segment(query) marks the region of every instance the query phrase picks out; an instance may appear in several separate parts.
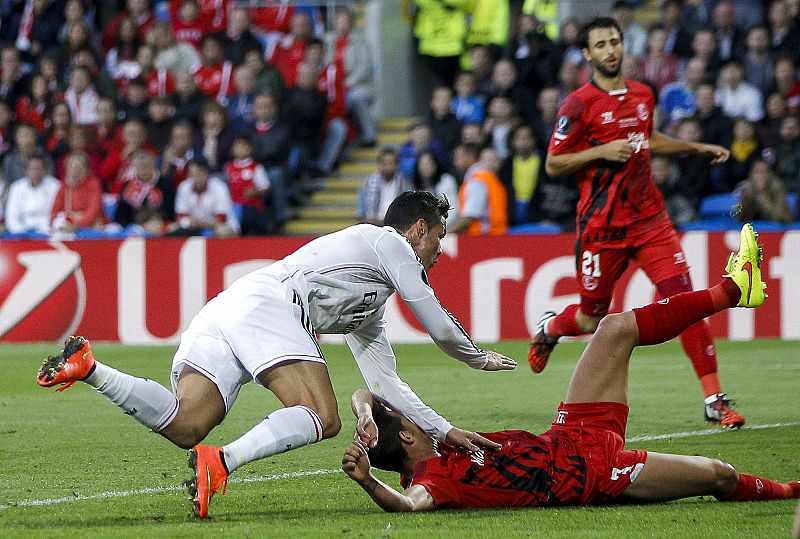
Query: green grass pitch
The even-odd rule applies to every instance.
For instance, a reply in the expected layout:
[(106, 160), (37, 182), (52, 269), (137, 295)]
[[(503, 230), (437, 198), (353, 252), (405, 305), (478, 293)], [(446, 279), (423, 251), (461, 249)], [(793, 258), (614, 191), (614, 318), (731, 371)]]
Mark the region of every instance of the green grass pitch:
[[(191, 519), (189, 503), (179, 484), (189, 475), (184, 452), (125, 416), (82, 383), (59, 395), (34, 383), (34, 372), (53, 345), (0, 346), (0, 478), (0, 537), (64, 536), (375, 537), (713, 537), (788, 537), (796, 505), (793, 501), (721, 504), (708, 497), (657, 505), (519, 510), (457, 511), (423, 514), (385, 514), (358, 487), (337, 470), (355, 424), (349, 409), (349, 395), (364, 384), (349, 351), (343, 346), (324, 347), (343, 417), (343, 431), (334, 439), (247, 465), (234, 474), (226, 496), (214, 497), (209, 520)], [(800, 343), (792, 341), (718, 342), (722, 382), (752, 426), (766, 428), (708, 433), (703, 421), (701, 391), (690, 364), (676, 342), (637, 350), (631, 368), (629, 438), (688, 432), (688, 436), (629, 443), (627, 447), (722, 458), (741, 470), (780, 480), (800, 479)], [(508, 341), (494, 348), (522, 361), (516, 372), (480, 373), (442, 355), (433, 345), (396, 345), (400, 374), (426, 402), (459, 427), (483, 431), (520, 427), (538, 433), (549, 427), (583, 343), (560, 344), (547, 371), (535, 377), (524, 363), (526, 343)], [(173, 348), (95, 345), (96, 357), (122, 370), (167, 384)], [(206, 440), (219, 446), (238, 436), (278, 406), (270, 392), (251, 384), (244, 388), (231, 414)], [(397, 475), (381, 474), (392, 484), (397, 485)]]

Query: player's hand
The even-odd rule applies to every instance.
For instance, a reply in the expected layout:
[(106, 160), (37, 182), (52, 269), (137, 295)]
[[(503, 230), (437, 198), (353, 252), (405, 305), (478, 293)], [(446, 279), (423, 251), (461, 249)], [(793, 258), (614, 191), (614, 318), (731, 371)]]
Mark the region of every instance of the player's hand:
[(700, 155), (712, 157), (711, 165), (714, 165), (726, 162), (730, 156), (730, 151), (722, 146), (711, 144), (699, 144), (697, 152)]
[(452, 446), (464, 448), (471, 452), (479, 451), (479, 449), (500, 450), (502, 446), (474, 432), (467, 431), (454, 427), (446, 435), (445, 441)]
[(354, 439), (359, 441), (369, 448), (373, 448), (377, 444), (378, 438), (378, 428), (372, 416), (362, 416), (358, 418)]
[(628, 161), (633, 153), (634, 149), (630, 142), (626, 139), (617, 139), (601, 146), (603, 154), (603, 159), (614, 162), (624, 163)]
[(354, 440), (351, 446), (344, 453), (342, 461), (342, 469), (350, 478), (358, 482), (362, 482), (369, 478), (371, 466), (370, 464), (366, 446), (358, 440)]
[(511, 370), (515, 369), (517, 365), (516, 361), (501, 354), (495, 351), (488, 351), (487, 356), (488, 360), (486, 365), (482, 369), (488, 371)]

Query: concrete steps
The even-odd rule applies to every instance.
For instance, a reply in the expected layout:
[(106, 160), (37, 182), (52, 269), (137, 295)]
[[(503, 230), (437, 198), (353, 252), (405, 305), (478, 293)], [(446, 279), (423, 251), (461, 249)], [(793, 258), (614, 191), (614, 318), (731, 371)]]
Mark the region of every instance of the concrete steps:
[(341, 229), (356, 223), (355, 211), (359, 190), (365, 177), (376, 170), (376, 159), (378, 151), (384, 146), (398, 147), (408, 139), (408, 130), (416, 119), (410, 118), (388, 118), (380, 121), (376, 148), (356, 148), (352, 150), (347, 161), (341, 164), (338, 171), (328, 177), (324, 178), (325, 188), (313, 194), (308, 203), (299, 209), (299, 218), (286, 224), (286, 234), (318, 236)]

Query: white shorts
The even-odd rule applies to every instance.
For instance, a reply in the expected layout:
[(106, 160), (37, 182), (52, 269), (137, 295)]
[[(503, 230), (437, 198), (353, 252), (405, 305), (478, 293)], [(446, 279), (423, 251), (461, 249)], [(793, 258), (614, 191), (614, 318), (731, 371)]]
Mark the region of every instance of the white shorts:
[(182, 335), (180, 344), (173, 358), (171, 380), (174, 391), (184, 366), (190, 366), (214, 382), (225, 401), (226, 411), (230, 410), (242, 385), (255, 379), (263, 372), (284, 363), (298, 361), (325, 362), (312, 328), (307, 306), (300, 295), (286, 283), (274, 279), (274, 284), (249, 291), (235, 285), (212, 300), (199, 312)]

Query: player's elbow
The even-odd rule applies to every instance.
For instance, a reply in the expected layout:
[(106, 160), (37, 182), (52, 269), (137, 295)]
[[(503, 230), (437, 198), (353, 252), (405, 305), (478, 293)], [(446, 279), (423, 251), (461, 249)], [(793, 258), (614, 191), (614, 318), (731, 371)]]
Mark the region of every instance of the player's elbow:
[(548, 156), (545, 163), (545, 171), (549, 177), (559, 177), (559, 171), (557, 167), (553, 164), (552, 160)]

